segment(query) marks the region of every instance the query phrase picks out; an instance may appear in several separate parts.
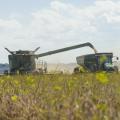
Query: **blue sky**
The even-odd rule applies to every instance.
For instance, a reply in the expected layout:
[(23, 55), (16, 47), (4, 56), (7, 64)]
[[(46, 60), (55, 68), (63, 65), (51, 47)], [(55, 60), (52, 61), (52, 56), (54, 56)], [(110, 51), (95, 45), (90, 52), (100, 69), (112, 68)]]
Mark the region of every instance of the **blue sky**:
[[(33, 49), (39, 46), (42, 47), (38, 53), (47, 51), (67, 46), (69, 46), (86, 42), (90, 42), (93, 43), (99, 52), (113, 52), (115, 56), (119, 56), (120, 47), (119, 49), (120, 42), (119, 37), (120, 39), (120, 1), (118, 0), (60, 0), (4, 0), (4, 1), (0, 0), (0, 58), (0, 62), (5, 63), (3, 62), (8, 62), (7, 56), (8, 54), (4, 49), (4, 47), (8, 47), (12, 50), (27, 49)], [(47, 57), (42, 58), (50, 62), (75, 62), (75, 57), (83, 54), (94, 53), (89, 47), (80, 49)]]
[[(12, 14), (29, 14), (34, 11), (39, 10), (39, 9), (49, 7), (50, 3), (52, 0), (6, 0), (2, 1), (4, 0), (0, 0), (0, 15), (4, 17), (7, 17)], [(72, 4), (84, 6), (85, 5), (91, 5), (89, 4), (93, 3), (94, 0), (88, 0), (90, 1), (86, 0), (65, 0), (65, 3), (72, 3)]]

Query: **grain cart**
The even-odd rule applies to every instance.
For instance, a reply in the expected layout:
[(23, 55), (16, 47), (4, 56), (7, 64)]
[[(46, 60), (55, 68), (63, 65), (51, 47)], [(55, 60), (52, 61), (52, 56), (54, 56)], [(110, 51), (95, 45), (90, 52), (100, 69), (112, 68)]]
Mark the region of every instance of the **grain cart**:
[(114, 65), (113, 64), (112, 57), (113, 59), (113, 53), (98, 53), (94, 54), (90, 54), (81, 56), (79, 56), (76, 58), (77, 62), (77, 64), (81, 66), (82, 67), (76, 67), (74, 70), (75, 74), (76, 73), (80, 71), (83, 72), (82, 69), (83, 69), (90, 72), (103, 71), (111, 72), (114, 71), (118, 72), (118, 67)]

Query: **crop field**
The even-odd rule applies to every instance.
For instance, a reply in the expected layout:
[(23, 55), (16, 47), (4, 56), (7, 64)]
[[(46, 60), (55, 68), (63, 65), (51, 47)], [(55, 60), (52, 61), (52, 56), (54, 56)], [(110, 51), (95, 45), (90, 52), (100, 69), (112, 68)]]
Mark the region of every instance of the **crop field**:
[(120, 74), (112, 73), (106, 73), (102, 72), (102, 73), (91, 74), (89, 73), (85, 74), (71, 75), (28, 75), (19, 76), (21, 75), (15, 76), (1, 76), (0, 79), (0, 120), (120, 120)]

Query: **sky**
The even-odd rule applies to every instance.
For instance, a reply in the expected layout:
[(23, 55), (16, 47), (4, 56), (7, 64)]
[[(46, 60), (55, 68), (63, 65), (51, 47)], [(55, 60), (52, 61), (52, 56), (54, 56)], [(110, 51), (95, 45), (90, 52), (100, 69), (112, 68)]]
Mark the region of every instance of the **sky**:
[[(96, 48), (100, 52), (113, 52), (115, 56), (120, 56), (120, 25), (120, 0), (18, 0), (0, 0), (0, 63), (8, 63), (8, 57), (9, 53), (3, 48), (6, 47), (13, 51), (18, 50), (33, 50), (38, 47), (41, 47), (37, 54), (51, 50), (57, 49), (87, 42), (91, 42)], [(74, 62), (76, 61), (76, 57), (81, 55), (93, 53), (93, 50), (87, 47), (82, 48), (46, 57), (40, 58), (48, 62), (65, 63)]]

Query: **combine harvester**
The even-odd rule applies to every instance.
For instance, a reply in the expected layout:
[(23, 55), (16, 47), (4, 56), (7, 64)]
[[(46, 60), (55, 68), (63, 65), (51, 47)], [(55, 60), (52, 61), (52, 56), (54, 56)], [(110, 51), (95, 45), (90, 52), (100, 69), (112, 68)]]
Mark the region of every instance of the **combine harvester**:
[[(5, 48), (10, 54), (8, 57), (9, 61), (9, 63), (10, 71), (7, 73), (12, 74), (16, 74), (17, 72), (22, 73), (33, 73), (37, 71), (39, 73), (47, 73), (47, 66), (46, 62), (42, 65), (43, 67), (38, 70), (36, 67), (36, 59), (46, 56), (59, 53), (62, 52), (69, 51), (71, 50), (80, 48), (88, 46), (94, 50), (94, 54), (84, 55), (86, 56), (81, 56), (76, 58), (77, 62), (77, 64), (81, 66), (91, 72), (102, 71), (116, 71), (118, 70), (117, 66), (114, 66), (112, 61), (113, 55), (113, 53), (98, 53), (94, 46), (90, 43), (88, 42), (86, 43), (85, 43), (68, 47), (51, 51), (50, 51), (43, 53), (39, 54), (35, 54), (35, 52), (40, 48), (37, 48), (33, 51), (25, 51), (21, 50), (17, 51), (10, 51), (9, 49)], [(82, 71), (79, 68), (81, 67), (76, 67), (74, 70), (75, 73)], [(104, 60), (101, 60), (102, 59)]]

